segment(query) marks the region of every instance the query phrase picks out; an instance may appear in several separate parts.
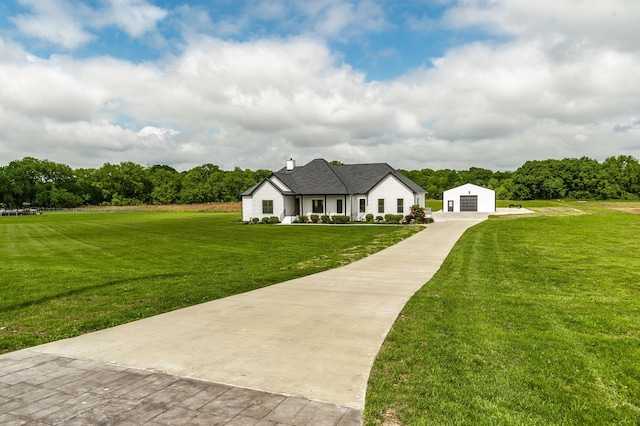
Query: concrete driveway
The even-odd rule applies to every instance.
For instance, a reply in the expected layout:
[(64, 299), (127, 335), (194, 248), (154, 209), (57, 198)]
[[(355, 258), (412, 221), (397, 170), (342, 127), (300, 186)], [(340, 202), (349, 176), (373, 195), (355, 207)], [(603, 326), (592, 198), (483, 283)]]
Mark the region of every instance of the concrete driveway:
[(430, 225), (423, 231), (396, 245), (359, 261), (346, 266), (261, 289), (179, 310), (97, 332), (36, 347), (29, 350), (81, 359), (94, 360), (230, 385), (311, 399), (360, 409), (364, 407), (366, 387), (371, 365), (388, 331), (406, 302), (438, 269), (450, 250), (465, 230), (485, 219), (487, 214), (476, 217), (438, 222)]
[[(454, 214), (435, 212), (435, 222), (419, 233), (393, 246), (350, 265), (246, 293), (175, 311), (78, 337), (55, 342), (0, 356), (0, 419), (19, 424), (29, 421), (45, 424), (71, 423), (76, 424), (116, 423), (129, 424), (238, 424), (329, 425), (342, 426), (359, 425), (370, 369), (384, 339), (407, 300), (432, 277), (462, 234), (470, 227), (486, 219), (488, 214)], [(498, 214), (532, 213), (523, 209), (506, 209)]]

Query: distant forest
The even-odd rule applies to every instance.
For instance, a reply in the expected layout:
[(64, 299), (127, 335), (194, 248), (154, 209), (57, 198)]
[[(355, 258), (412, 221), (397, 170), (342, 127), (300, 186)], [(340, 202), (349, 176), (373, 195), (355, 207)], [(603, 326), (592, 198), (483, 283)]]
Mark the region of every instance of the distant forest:
[[(65, 164), (28, 157), (0, 166), (0, 208), (45, 207), (67, 208), (88, 205), (192, 204), (197, 203), (238, 201), (242, 192), (271, 174), (270, 170), (243, 170), (239, 168), (226, 172), (214, 164), (205, 164), (181, 173), (166, 165), (143, 166), (130, 162), (115, 164), (105, 163), (102, 167), (73, 169)], [(498, 199), (507, 200), (552, 199), (583, 199), (590, 200), (621, 199), (640, 200), (640, 164), (636, 158), (622, 155), (608, 158), (602, 163), (588, 157), (528, 161), (513, 172), (495, 172), (487, 169), (472, 167), (468, 170), (398, 170), (428, 191), (428, 198), (441, 199), (443, 191), (467, 183), (471, 183), (495, 190)]]

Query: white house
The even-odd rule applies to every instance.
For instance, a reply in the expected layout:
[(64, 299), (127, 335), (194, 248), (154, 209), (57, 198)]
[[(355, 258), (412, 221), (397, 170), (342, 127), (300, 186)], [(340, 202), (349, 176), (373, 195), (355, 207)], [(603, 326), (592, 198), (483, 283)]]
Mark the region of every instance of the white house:
[(443, 192), (443, 201), (442, 212), (496, 212), (496, 199), (494, 190), (489, 189), (469, 183), (466, 184)]
[(331, 164), (323, 159), (316, 159), (303, 166), (296, 166), (295, 160), (288, 160), (286, 167), (272, 174), (266, 179), (242, 193), (243, 221), (249, 221), (253, 218), (276, 216), (285, 224), (300, 215), (347, 215), (354, 221), (362, 221), (369, 212), (375, 216), (390, 214), (409, 215), (412, 204), (425, 205), (426, 191), (414, 182), (385, 163), (340, 165)]

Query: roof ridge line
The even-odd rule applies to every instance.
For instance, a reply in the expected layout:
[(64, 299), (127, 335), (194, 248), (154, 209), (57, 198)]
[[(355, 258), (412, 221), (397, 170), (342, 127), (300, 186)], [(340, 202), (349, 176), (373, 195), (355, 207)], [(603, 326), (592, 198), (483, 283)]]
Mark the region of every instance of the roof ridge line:
[(329, 166), (332, 172), (336, 177), (344, 186), (349, 194), (350, 192), (351, 194), (351, 189), (338, 174), (334, 169), (334, 167), (340, 166), (338, 165), (334, 165), (326, 161), (326, 159), (323, 159)]

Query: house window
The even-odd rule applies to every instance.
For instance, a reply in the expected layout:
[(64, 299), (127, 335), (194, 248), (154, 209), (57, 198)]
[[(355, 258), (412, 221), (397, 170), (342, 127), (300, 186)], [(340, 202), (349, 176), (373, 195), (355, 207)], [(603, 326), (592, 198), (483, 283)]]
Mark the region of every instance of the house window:
[(361, 213), (365, 213), (366, 209), (366, 199), (359, 199), (359, 212)]
[(378, 199), (378, 213), (382, 214), (383, 212), (384, 214), (384, 199)]
[(402, 199), (397, 199), (397, 213), (400, 214), (404, 212), (404, 200)]
[(262, 200), (262, 213), (265, 214), (273, 214), (273, 200)]
[(312, 200), (312, 213), (324, 213), (324, 211), (323, 200), (319, 199), (314, 199), (316, 200)]
[(336, 210), (338, 214), (342, 214), (343, 212), (343, 201), (342, 199), (338, 199), (336, 203)]

